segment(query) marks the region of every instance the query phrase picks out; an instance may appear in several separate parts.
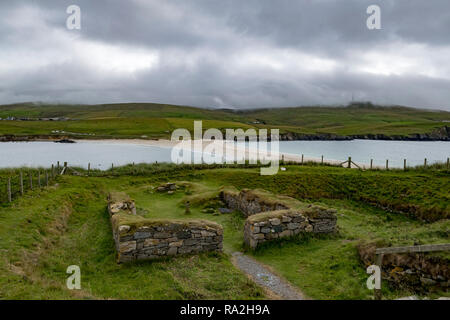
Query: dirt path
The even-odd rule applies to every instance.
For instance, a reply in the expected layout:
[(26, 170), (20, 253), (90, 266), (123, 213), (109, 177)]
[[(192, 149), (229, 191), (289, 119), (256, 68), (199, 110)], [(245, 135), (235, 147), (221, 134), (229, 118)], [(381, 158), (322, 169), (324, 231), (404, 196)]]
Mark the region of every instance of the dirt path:
[(245, 255), (239, 252), (232, 253), (233, 263), (259, 285), (269, 292), (269, 296), (273, 296), (275, 298), (286, 300), (303, 300), (305, 299), (304, 295), (294, 288), (289, 283), (273, 273), (265, 266), (252, 258)]

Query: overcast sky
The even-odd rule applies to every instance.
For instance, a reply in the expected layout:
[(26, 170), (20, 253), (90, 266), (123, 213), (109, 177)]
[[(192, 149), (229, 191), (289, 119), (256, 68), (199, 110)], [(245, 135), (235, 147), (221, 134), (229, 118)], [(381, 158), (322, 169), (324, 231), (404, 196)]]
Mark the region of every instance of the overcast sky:
[[(242, 108), (337, 104), (348, 103), (352, 99), (383, 104), (398, 104), (426, 108), (450, 110), (450, 0), (183, 0), (52, 0), (0, 1), (0, 104), (30, 101), (79, 103), (141, 102), (158, 102), (209, 107), (229, 107)], [(375, 3), (381, 7), (381, 30), (368, 30), (366, 7)], [(67, 7), (76, 3), (81, 9), (81, 30), (66, 29)]]

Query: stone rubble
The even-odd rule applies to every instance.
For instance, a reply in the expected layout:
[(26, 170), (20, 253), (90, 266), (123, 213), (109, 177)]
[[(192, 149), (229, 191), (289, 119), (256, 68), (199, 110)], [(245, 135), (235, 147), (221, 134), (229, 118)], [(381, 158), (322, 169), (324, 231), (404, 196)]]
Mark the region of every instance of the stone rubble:
[(159, 192), (169, 192), (167, 193), (173, 194), (175, 190), (176, 192), (177, 187), (175, 183), (166, 183), (164, 184), (159, 186), (155, 189)]

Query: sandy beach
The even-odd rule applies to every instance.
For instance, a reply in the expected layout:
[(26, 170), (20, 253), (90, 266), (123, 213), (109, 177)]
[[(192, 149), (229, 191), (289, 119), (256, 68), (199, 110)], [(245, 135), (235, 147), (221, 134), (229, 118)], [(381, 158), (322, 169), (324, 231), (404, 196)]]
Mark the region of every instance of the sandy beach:
[[(165, 139), (154, 140), (136, 139), (110, 139), (104, 140), (98, 139), (100, 140), (74, 140), (78, 143), (90, 142), (88, 143), (129, 144), (167, 148), (180, 147), (180, 141), (173, 141)], [(253, 149), (254, 148), (249, 149), (242, 146), (226, 144), (223, 140), (223, 150), (224, 154), (229, 155), (233, 154), (233, 152), (238, 152), (245, 153), (245, 159), (254, 158), (260, 158), (266, 152)], [(279, 157), (280, 161), (284, 157), (284, 161), (302, 162), (302, 156), (300, 155), (280, 152)], [(303, 159), (304, 162), (312, 162), (321, 163), (322, 159), (321, 158), (304, 156)], [(323, 159), (324, 163), (333, 164), (341, 164), (343, 161), (332, 159)], [(203, 140), (203, 149), (212, 144), (215, 140)], [(185, 150), (190, 148), (190, 144), (186, 141), (184, 145), (179, 148)], [(361, 168), (365, 168), (364, 164), (357, 163)], [(352, 168), (357, 168), (356, 166), (352, 164)]]

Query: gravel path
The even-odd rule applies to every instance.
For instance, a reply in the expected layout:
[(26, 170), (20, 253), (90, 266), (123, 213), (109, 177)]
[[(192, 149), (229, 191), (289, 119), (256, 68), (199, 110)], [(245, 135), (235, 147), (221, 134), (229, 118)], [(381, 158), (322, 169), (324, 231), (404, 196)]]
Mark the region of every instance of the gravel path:
[(248, 275), (258, 284), (277, 296), (284, 300), (304, 300), (305, 298), (296, 290), (289, 284), (278, 276), (274, 274), (266, 267), (252, 258), (245, 255), (239, 252), (236, 252), (232, 254), (234, 261), (235, 265), (242, 271)]

